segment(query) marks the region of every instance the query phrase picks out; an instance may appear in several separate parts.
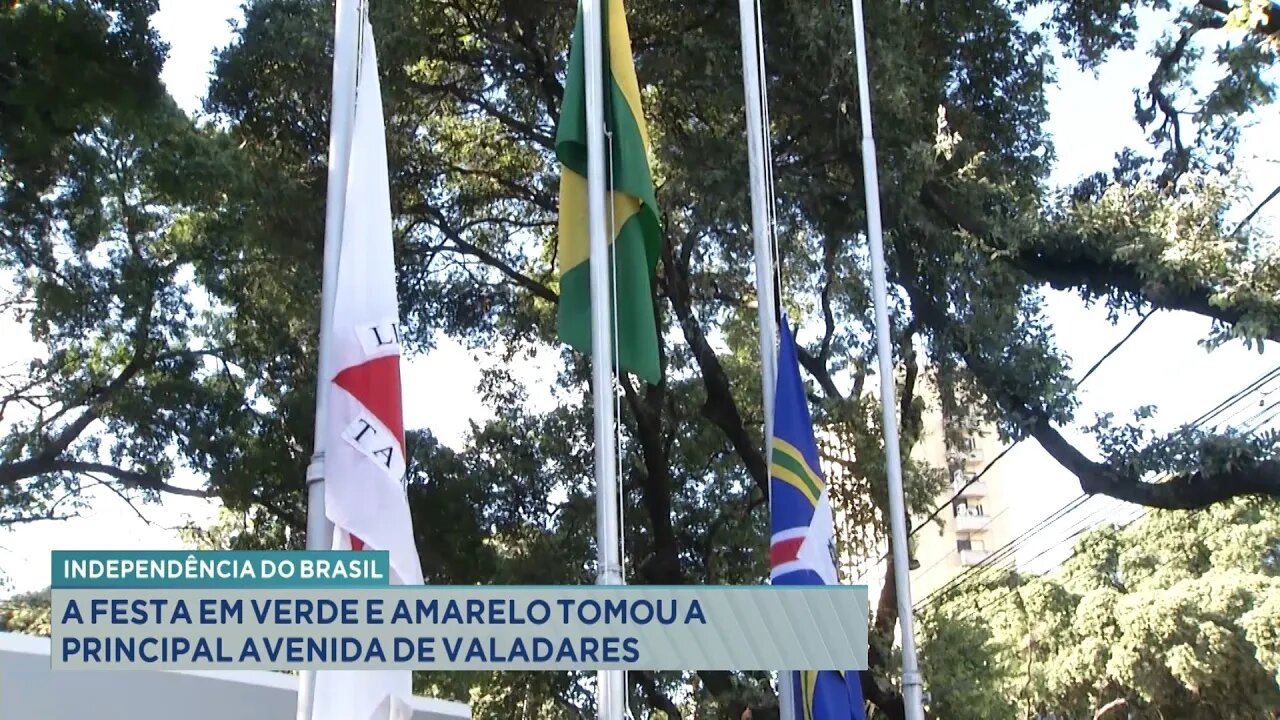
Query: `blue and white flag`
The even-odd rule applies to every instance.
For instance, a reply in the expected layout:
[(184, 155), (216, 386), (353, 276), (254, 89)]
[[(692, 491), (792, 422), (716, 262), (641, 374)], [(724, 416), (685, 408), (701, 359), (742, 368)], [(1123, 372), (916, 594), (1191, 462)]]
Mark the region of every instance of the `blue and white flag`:
[[(838, 584), (834, 537), (834, 521), (827, 484), (821, 466), (793, 337), (784, 316), (781, 323), (770, 471), (771, 583), (775, 585)], [(865, 720), (865, 711), (859, 676), (856, 671), (816, 670), (790, 672), (784, 680), (793, 683), (794, 716), (796, 720)]]

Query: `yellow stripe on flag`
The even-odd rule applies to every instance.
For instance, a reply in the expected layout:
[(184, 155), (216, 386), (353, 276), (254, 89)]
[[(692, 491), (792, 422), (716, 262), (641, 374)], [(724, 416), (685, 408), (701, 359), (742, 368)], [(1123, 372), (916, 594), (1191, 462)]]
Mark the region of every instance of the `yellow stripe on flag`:
[(795, 474), (790, 469), (775, 463), (770, 465), (770, 471), (772, 476), (793, 486), (816, 506), (819, 497), (814, 493), (810, 484)]
[[(559, 249), (557, 257), (558, 270), (562, 274), (589, 259), (588, 210), (587, 199), (588, 191), (586, 178), (561, 165), (561, 184), (559, 214)], [(611, 202), (606, 207), (607, 242), (611, 245), (624, 224), (640, 210), (641, 205), (638, 199), (624, 193), (612, 192), (608, 194)]]

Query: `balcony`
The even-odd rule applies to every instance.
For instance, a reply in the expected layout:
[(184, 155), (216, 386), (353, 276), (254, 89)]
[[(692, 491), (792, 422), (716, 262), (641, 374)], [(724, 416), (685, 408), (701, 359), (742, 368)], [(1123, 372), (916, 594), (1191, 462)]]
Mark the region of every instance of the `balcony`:
[(962, 476), (953, 481), (952, 491), (957, 494), (957, 499), (978, 498), (985, 497), (988, 491), (986, 483), (982, 481), (978, 481), (970, 483), (968, 478)]
[(955, 517), (956, 527), (956, 532), (979, 532), (984, 530), (990, 522), (991, 518), (984, 514), (960, 514)]
[(989, 557), (990, 553), (984, 550), (971, 549), (969, 550), (959, 550), (960, 563), (965, 566), (972, 566), (980, 564)]

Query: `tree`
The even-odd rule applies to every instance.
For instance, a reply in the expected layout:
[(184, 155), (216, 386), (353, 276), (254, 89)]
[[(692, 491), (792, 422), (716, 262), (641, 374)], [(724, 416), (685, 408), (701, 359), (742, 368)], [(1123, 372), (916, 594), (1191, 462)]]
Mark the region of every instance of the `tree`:
[[(254, 504), (269, 507), (280, 519), (302, 522), (288, 493), (263, 488), (279, 483), (280, 473), (266, 461), (244, 471), (265, 444), (271, 457), (292, 466), (287, 440), (272, 432), (272, 416), (257, 411), (245, 375), (265, 361), (235, 347), (240, 340), (223, 329), (217, 308), (200, 309), (199, 287), (189, 280), (196, 261), (209, 253), (203, 228), (241, 172), (224, 132), (194, 125), (165, 93), (158, 74), (167, 51), (148, 24), (158, 5), (152, 0), (121, 0), (106, 2), (34, 2), (6, 8), (0, 16), (5, 106), (18, 109), (1, 126), (3, 263), (16, 285), (4, 308), (26, 323), (46, 352), (22, 370), (4, 377), (0, 408), (6, 431), (0, 442), (0, 525), (70, 517), (83, 503), (83, 491), (92, 485), (109, 489), (128, 501), (158, 499), (163, 492), (224, 499), (235, 510)], [(198, 487), (176, 481), (182, 470), (198, 472)]]
[[(1008, 439), (1035, 438), (1091, 491), (1158, 507), (1205, 507), (1232, 497), (1280, 492), (1274, 437), (1149, 436), (1141, 421), (1112, 433), (1105, 459), (1089, 459), (1057, 430), (1075, 421), (1070, 365), (1042, 314), (1041, 287), (1070, 288), (1119, 310), (1199, 312), (1219, 322), (1213, 342), (1277, 339), (1280, 267), (1249, 224), (1228, 228), (1222, 217), (1234, 198), (1213, 171), (1230, 167), (1240, 121), (1272, 99), (1276, 12), (1208, 2), (1170, 10), (1165, 4), (985, 2), (904, 4), (875, 0), (867, 8), (882, 187), (904, 445), (919, 440), (923, 379), (942, 387), (946, 413), (974, 407)], [(1, 506), (14, 518), (48, 516), (86, 480), (144, 494), (174, 489), (177, 469), (190, 471), (235, 513), (265, 512), (278, 521), (280, 541), (300, 542), (304, 473), (311, 441), (332, 38), (329, 4), (312, 0), (250, 2), (236, 41), (220, 53), (207, 105), (220, 125), (200, 128), (166, 110), (163, 94), (111, 98), (79, 110), (80, 94), (49, 103), (110, 139), (138, 144), (137, 168), (184, 166), (183, 183), (157, 170), (71, 183), (101, 148), (66, 130), (21, 164), (9, 159), (26, 136), (5, 125), (3, 172), (33, 174), (39, 193), (5, 198), (6, 263), (35, 280), (14, 301), (35, 304), (59, 361), (47, 366), (59, 405), (9, 431), (0, 469)], [(388, 128), (405, 341), (425, 352), (440, 331), (487, 353), (482, 394), (496, 415), (455, 454), (425, 432), (411, 435), (410, 491), (428, 578), (455, 582), (589, 582), (593, 519), (586, 359), (566, 353), (557, 408), (535, 413), (510, 366), (554, 341), (555, 164), (550, 150), (573, 11), (568, 5), (510, 0), (412, 0), (373, 6)], [(633, 583), (758, 583), (765, 577), (765, 490), (747, 203), (736, 3), (690, 5), (634, 0), (628, 14), (654, 147), (665, 240), (653, 306), (663, 333), (664, 380), (654, 387), (623, 380), (628, 576)], [(846, 6), (773, 0), (764, 3), (784, 303), (804, 329), (801, 357), (812, 382), (816, 417), (855, 448), (843, 493), (854, 521), (883, 538), (885, 491), (878, 407), (862, 393), (873, 351), (854, 77)], [(1137, 117), (1153, 140), (1077, 188), (1048, 188), (1045, 91), (1055, 60), (1095, 67), (1150, 22), (1170, 28), (1156, 74), (1140, 93)], [(5, 11), (6, 32), (33, 18), (85, 17), (96, 33), (79, 50), (137, 59), (118, 71), (153, 89), (163, 51), (146, 24), (150, 4), (46, 1)], [(592, 701), (578, 676), (474, 677), (479, 706), (499, 716), (586, 711)], [(695, 685), (722, 717), (777, 717), (766, 678), (700, 671)], [(901, 716), (901, 700), (889, 679), (895, 607), (888, 582), (877, 613), (866, 696), (888, 716)], [(39, 248), (68, 245), (102, 207), (102, 247), (140, 247), (101, 267), (72, 253), (66, 282), (46, 271)], [(634, 703), (679, 716), (674, 690), (686, 677), (632, 675)], [(945, 469), (908, 466), (908, 503), (916, 518), (931, 510)], [(12, 73), (30, 89), (75, 67), (42, 45), (43, 75)], [(62, 185), (128, 189), (99, 201), (69, 192), (52, 208), (41, 198)], [(1222, 81), (1201, 95), (1181, 81), (1206, 65), (1222, 71)], [(209, 301), (198, 321), (177, 278), (181, 269)], [(1231, 24), (1233, 45), (1204, 53), (1207, 30)], [(143, 191), (155, 194), (142, 229), (128, 222)], [(1036, 8), (1051, 11), (1045, 29), (1029, 29), (1017, 19)], [(456, 678), (422, 678), (460, 695)], [(80, 337), (104, 337), (87, 356)], [(106, 321), (79, 308), (112, 308)]]
[(43, 636), (51, 636), (51, 594), (49, 589), (39, 591), (19, 594), (6, 599), (0, 603), (0, 632), (12, 632)]
[(1038, 577), (988, 570), (957, 586), (928, 608), (922, 647), (930, 692), (940, 716), (950, 718), (1223, 718), (1270, 717), (1280, 710), (1280, 658), (1277, 654), (1275, 610), (1280, 599), (1280, 504), (1273, 500), (1240, 499), (1197, 512), (1156, 511), (1126, 527), (1107, 526), (1090, 532), (1079, 539), (1072, 557), (1058, 571)]
[[(1182, 432), (1177, 453), (1168, 439), (1147, 438), (1098, 463), (1071, 446), (1056, 429), (1074, 419), (1069, 364), (1040, 313), (1040, 286), (1072, 287), (1117, 309), (1182, 309), (1207, 314), (1222, 323), (1219, 340), (1276, 338), (1276, 262), (1251, 245), (1251, 231), (1225, 227), (1220, 218), (1231, 197), (1203, 174), (1217, 162), (1229, 163), (1239, 117), (1272, 97), (1263, 73), (1274, 61), (1270, 15), (1237, 33), (1240, 44), (1213, 58), (1231, 71), (1192, 120), (1169, 108), (1178, 81), (1198, 64), (1188, 48), (1199, 30), (1223, 24), (1231, 8), (1195, 7), (1162, 18), (1182, 40), (1162, 49), (1163, 65), (1144, 92), (1166, 124), (1152, 127), (1153, 154), (1130, 151), (1113, 172), (1062, 193), (1044, 185), (1052, 149), (1041, 128), (1051, 60), (1044, 35), (1020, 27), (1014, 18), (1030, 4), (914, 8), (872, 2), (873, 64), (894, 297), (895, 347), (903, 365), (904, 437), (913, 442), (920, 408), (914, 385), (927, 372), (961, 404), (981, 407), (1006, 438), (1036, 437), (1087, 489), (1154, 506), (1199, 507), (1234, 495), (1277, 492), (1273, 439), (1230, 440), (1232, 462), (1215, 464), (1210, 438)], [(554, 275), (555, 166), (550, 154), (571, 11), (551, 4), (456, 0), (373, 9), (384, 72), (401, 255), (403, 313), (410, 336), (424, 345), (440, 330), (478, 347), (505, 347), (504, 361), (550, 341), (557, 291)], [(707, 512), (689, 492), (717, 483), (717, 497), (742, 498), (728, 508), (758, 507), (767, 481), (760, 445), (753, 342), (746, 199), (740, 168), (723, 161), (741, 154), (742, 105), (736, 71), (739, 49), (734, 5), (720, 2), (694, 10), (641, 1), (629, 4), (629, 17), (655, 145), (665, 241), (654, 308), (664, 329), (664, 382), (654, 387), (624, 383), (631, 474), (624, 480), (645, 512), (635, 577), (649, 582), (756, 581), (764, 574), (758, 561), (713, 569), (722, 540), (676, 531)], [(802, 349), (822, 421), (844, 427), (857, 447), (854, 475), (873, 499), (883, 497), (874, 410), (860, 394), (871, 347), (868, 285), (861, 253), (860, 173), (846, 10), (781, 1), (766, 4), (785, 299), (792, 312), (822, 319), (818, 340)], [(301, 0), (251, 6), (241, 40), (222, 55), (209, 102), (250, 149), (309, 167), (324, 157), (326, 125), (315, 101), (327, 94), (324, 8)], [(1077, 3), (1059, 8), (1048, 23), (1073, 59), (1088, 67), (1134, 41), (1138, 7)], [(725, 712), (736, 718), (751, 687), (705, 672), (700, 686), (725, 700)], [(908, 482), (917, 513), (932, 499), (937, 474), (913, 467)], [(485, 386), (494, 407), (520, 400), (508, 374), (497, 368)], [(585, 390), (582, 358), (571, 357), (563, 382), (573, 409)], [(868, 678), (868, 696), (886, 710), (901, 706), (892, 690)], [(542, 479), (567, 477), (552, 457), (537, 467)], [(876, 629), (892, 630), (892, 603), (883, 603)], [(868, 523), (881, 516), (872, 500), (858, 516)], [(1147, 482), (1156, 470), (1175, 471), (1169, 483)], [(525, 461), (527, 446), (514, 445), (507, 457)]]

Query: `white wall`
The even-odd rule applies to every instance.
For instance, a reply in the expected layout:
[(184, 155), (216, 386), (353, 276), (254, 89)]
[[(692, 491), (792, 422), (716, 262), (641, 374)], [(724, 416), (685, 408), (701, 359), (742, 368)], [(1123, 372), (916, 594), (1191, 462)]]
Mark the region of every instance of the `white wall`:
[[(296, 712), (296, 676), (259, 671), (202, 672), (150, 671), (52, 671), (50, 663), (50, 639), (0, 632), (0, 720), (184, 720), (294, 720)], [(413, 720), (467, 720), (471, 716), (467, 704), (415, 697)]]

